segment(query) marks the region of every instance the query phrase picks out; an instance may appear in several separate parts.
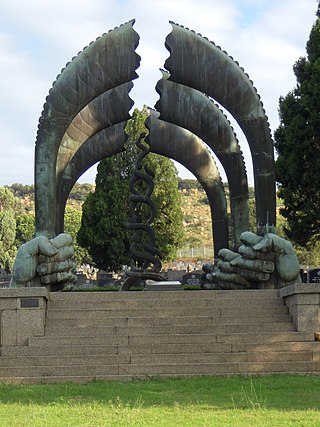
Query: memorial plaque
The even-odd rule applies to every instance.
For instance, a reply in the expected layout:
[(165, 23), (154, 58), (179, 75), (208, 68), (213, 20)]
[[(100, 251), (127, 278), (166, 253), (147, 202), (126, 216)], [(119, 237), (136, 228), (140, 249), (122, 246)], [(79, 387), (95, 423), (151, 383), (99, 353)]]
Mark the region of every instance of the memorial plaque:
[(203, 284), (202, 277), (202, 272), (200, 271), (194, 271), (183, 275), (181, 280), (183, 285), (195, 285), (200, 286)]
[(38, 308), (40, 307), (39, 298), (21, 298), (20, 301), (20, 307), (23, 308)]
[(308, 283), (320, 283), (320, 268), (316, 268), (308, 271)]

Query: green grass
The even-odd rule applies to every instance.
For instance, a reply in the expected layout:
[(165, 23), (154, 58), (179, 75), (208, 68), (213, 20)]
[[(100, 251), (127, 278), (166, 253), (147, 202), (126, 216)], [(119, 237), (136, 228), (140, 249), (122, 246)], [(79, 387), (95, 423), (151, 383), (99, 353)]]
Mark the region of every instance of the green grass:
[(93, 426), (143, 426), (238, 426), (320, 426), (320, 376), (267, 376), (265, 377), (203, 377), (187, 379), (157, 379), (124, 383), (112, 381), (108, 382), (92, 382), (87, 384), (39, 385), (0, 385), (0, 427), (19, 426), (52, 426), (56, 427)]

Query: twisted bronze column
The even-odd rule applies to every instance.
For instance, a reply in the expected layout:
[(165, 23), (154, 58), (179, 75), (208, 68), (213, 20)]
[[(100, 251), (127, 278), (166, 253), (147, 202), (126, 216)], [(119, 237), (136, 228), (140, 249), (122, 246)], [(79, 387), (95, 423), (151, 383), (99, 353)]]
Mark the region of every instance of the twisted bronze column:
[[(126, 271), (127, 277), (120, 290), (127, 290), (134, 285), (146, 279), (158, 280), (165, 280), (164, 276), (159, 273), (162, 267), (160, 250), (156, 246), (156, 242), (154, 230), (151, 226), (156, 214), (156, 207), (151, 197), (154, 187), (154, 172), (145, 162), (145, 157), (150, 153), (150, 147), (144, 138), (147, 134), (141, 133), (135, 143), (138, 148), (141, 152), (136, 162), (133, 174), (130, 180), (129, 186), (130, 190), (129, 203), (129, 218), (127, 228), (134, 231), (130, 250), (133, 262), (131, 269)], [(145, 221), (142, 220), (142, 212), (143, 206), (149, 207), (149, 214)]]

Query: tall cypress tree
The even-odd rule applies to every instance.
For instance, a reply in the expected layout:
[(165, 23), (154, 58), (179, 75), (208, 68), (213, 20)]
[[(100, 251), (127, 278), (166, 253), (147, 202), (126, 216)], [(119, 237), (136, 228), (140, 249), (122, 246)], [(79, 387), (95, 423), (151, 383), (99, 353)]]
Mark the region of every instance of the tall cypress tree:
[(312, 28), (309, 39), (306, 45), (307, 57), (302, 57), (295, 63), (293, 68), (297, 83), (295, 88), (284, 97), (281, 97), (279, 106), (280, 124), (275, 133), (275, 147), (279, 156), (276, 162), (277, 180), (279, 184), (279, 196), (283, 199), (285, 207), (281, 212), (288, 222), (289, 227), (285, 230), (288, 237), (304, 247), (312, 237), (319, 233), (320, 225), (320, 216), (319, 212), (320, 200), (320, 3), (318, 2), (317, 18)]
[(17, 249), (15, 245), (16, 223), (15, 215), (22, 213), (21, 204), (19, 200), (8, 188), (0, 187), (0, 268), (5, 270), (9, 273), (12, 268)]
[[(132, 175), (135, 162), (138, 154), (134, 142), (141, 133), (146, 131), (144, 124), (147, 112), (135, 109), (133, 117), (129, 122), (126, 129), (129, 136), (126, 151), (105, 159), (99, 163), (97, 172), (95, 192), (89, 195), (83, 205), (82, 224), (78, 234), (78, 240), (81, 246), (87, 248), (96, 266), (104, 270), (115, 271), (125, 264), (129, 265), (131, 261), (130, 247), (131, 241), (131, 234), (126, 228), (129, 212), (129, 181)], [(177, 171), (173, 163), (170, 159), (150, 153), (147, 160), (148, 164), (155, 171), (155, 187), (152, 197), (157, 208), (157, 215), (154, 221), (154, 227), (157, 245), (162, 252), (163, 260), (170, 260), (174, 258), (178, 249), (182, 246), (184, 240), (183, 221), (180, 196), (178, 189), (178, 180)]]

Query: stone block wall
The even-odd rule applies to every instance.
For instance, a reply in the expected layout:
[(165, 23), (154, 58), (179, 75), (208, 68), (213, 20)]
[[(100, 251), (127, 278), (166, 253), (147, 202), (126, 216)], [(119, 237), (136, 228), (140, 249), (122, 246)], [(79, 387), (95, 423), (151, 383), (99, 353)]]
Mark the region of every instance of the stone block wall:
[(1, 346), (16, 346), (27, 345), (30, 337), (35, 336), (43, 336), (44, 332), (46, 316), (46, 308), (49, 297), (49, 291), (45, 288), (31, 288), (5, 289), (0, 289), (0, 340)]
[(284, 298), (284, 304), (288, 307), (297, 331), (320, 332), (320, 284), (316, 283), (311, 284), (309, 283), (300, 283), (298, 284), (294, 284), (279, 290), (279, 295)]

